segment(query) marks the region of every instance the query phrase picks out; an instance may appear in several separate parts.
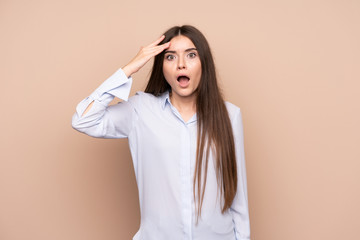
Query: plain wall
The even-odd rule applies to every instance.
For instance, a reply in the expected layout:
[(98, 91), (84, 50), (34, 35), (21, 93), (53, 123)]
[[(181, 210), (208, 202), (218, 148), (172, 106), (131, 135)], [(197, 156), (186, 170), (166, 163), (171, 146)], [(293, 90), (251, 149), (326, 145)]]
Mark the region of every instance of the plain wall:
[[(0, 0), (0, 76), (1, 82), (0, 105), (1, 109), (0, 126), (0, 240), (100, 240), (131, 239), (139, 227), (140, 215), (135, 177), (126, 139), (118, 140), (95, 139), (79, 133), (71, 128), (71, 118), (77, 104), (114, 72), (132, 59), (142, 45), (147, 45), (159, 37), (165, 30), (174, 25), (191, 24), (199, 28), (206, 36), (212, 48), (222, 88), (226, 99), (240, 107), (243, 115), (252, 240), (319, 240), (360, 239), (360, 186), (360, 82), (360, 2), (356, 0), (321, 0), (195, 1), (118, 1), (112, 0), (102, 1), (84, 0), (40, 1)], [(145, 87), (151, 62), (134, 77), (133, 93)]]

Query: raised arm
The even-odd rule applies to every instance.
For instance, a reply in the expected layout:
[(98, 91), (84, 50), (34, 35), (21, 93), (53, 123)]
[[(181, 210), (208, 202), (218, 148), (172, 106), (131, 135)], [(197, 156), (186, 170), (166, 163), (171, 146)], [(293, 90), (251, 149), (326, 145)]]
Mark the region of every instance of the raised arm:
[[(78, 131), (94, 137), (113, 138), (123, 138), (127, 136), (131, 129), (134, 121), (136, 121), (136, 116), (134, 106), (129, 102), (127, 102), (131, 87), (132, 82), (132, 78), (126, 76), (122, 69), (119, 69), (105, 81), (89, 96), (84, 99), (77, 105), (76, 110), (72, 118), (72, 127)], [(115, 96), (124, 100), (124, 101), (115, 105), (108, 106)]]
[[(150, 59), (164, 50), (170, 46), (170, 42), (165, 43), (161, 45), (157, 45), (164, 39), (165, 35), (162, 35), (162, 36), (152, 43), (145, 47), (141, 47), (139, 52), (138, 53), (127, 65), (122, 68), (125, 75), (129, 78), (133, 74), (140, 70)], [(82, 115), (82, 116), (86, 114), (91, 108), (93, 104), (93, 102), (91, 102), (85, 110)]]
[[(127, 102), (131, 87), (132, 81), (131, 75), (143, 67), (150, 59), (170, 46), (170, 42), (158, 45), (164, 38), (164, 35), (146, 47), (142, 47), (136, 56), (125, 66), (119, 69), (104, 82), (89, 96), (80, 102), (77, 106), (76, 111), (72, 118), (72, 125), (74, 129), (94, 137), (113, 138), (123, 138), (128, 136), (137, 117), (134, 105), (130, 102)], [(115, 105), (108, 106), (115, 96), (124, 100), (124, 101)]]

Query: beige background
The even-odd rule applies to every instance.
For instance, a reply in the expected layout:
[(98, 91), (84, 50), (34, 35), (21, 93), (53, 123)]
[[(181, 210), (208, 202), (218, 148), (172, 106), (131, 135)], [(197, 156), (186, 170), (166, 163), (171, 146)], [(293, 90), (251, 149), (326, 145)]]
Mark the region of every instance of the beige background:
[[(100, 1), (84, 0), (40, 1), (0, 0), (0, 74), (1, 84), (0, 105), (1, 109), (0, 194), (0, 240), (108, 240), (131, 239), (139, 227), (139, 212), (137, 191), (133, 169), (126, 140), (113, 140), (95, 139), (79, 133), (71, 128), (71, 118), (77, 104), (116, 70), (127, 63), (137, 52), (140, 46), (151, 42), (173, 25), (190, 23), (196, 26), (206, 35), (212, 48), (226, 99), (241, 107), (243, 113), (252, 240), (319, 240), (360, 239), (360, 173), (360, 105), (360, 2), (356, 0), (294, 0), (222, 1), (214, 3), (207, 1), (118, 1), (114, 0)], [(144, 88), (150, 67), (150, 63), (134, 76), (135, 82), (133, 92)]]

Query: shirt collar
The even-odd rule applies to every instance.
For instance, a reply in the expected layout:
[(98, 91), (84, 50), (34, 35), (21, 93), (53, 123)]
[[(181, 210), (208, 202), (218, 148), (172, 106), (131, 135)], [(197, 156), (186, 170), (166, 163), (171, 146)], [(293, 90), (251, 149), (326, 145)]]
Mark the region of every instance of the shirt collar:
[[(160, 104), (163, 110), (164, 110), (167, 104), (169, 104), (172, 108), (176, 109), (173, 107), (172, 106), (170, 100), (170, 96), (169, 91), (165, 91), (167, 92), (162, 93), (159, 97)], [(189, 124), (197, 121), (197, 117), (196, 114), (197, 116), (196, 112), (193, 117), (187, 122), (184, 124)], [(182, 119), (180, 115), (177, 116), (181, 119)], [(176, 111), (178, 114), (177, 110)]]
[(161, 94), (159, 98), (162, 109), (164, 109), (165, 108), (167, 103), (170, 103), (169, 92), (170, 91), (168, 91), (164, 92), (162, 95)]

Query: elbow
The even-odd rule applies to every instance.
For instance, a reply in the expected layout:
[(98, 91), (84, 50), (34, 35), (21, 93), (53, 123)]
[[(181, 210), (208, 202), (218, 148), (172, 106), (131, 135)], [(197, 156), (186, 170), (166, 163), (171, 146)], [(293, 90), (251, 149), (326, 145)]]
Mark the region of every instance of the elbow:
[(97, 138), (103, 138), (104, 136), (97, 125), (92, 123), (93, 122), (89, 122), (88, 119), (81, 118), (77, 113), (75, 113), (72, 118), (72, 122), (71, 124), (73, 129), (77, 130), (78, 132), (83, 133), (89, 136)]
[(73, 117), (72, 115), (72, 120), (71, 125), (72, 123), (72, 128), (78, 131), (81, 131), (79, 130), (80, 128), (80, 124), (81, 126), (79, 119), (80, 121), (80, 119), (77, 113), (74, 113)]

